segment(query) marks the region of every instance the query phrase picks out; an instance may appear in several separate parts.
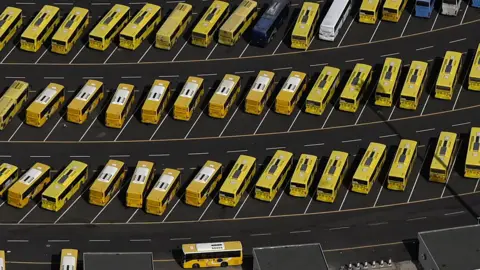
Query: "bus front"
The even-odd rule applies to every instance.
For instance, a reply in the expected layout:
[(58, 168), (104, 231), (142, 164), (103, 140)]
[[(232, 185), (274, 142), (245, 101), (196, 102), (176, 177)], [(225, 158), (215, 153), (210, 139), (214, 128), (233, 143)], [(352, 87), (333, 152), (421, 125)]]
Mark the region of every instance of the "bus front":
[(3, 163), (0, 167), (0, 196), (1, 198), (4, 194), (13, 183), (18, 179), (19, 173), (18, 167), (15, 166), (7, 163)]
[(480, 178), (480, 157), (479, 153), (480, 147), (480, 127), (472, 127), (470, 133), (470, 138), (467, 153), (465, 165), (465, 170), (464, 177), (471, 178), (476, 178), (476, 179)]
[(342, 92), (340, 98), (339, 104), (339, 108), (341, 111), (350, 112), (356, 112), (358, 106), (356, 97), (358, 96), (358, 93), (355, 87), (351, 85), (347, 85)]
[(404, 2), (408, 1), (406, 0), (386, 0), (383, 6), (382, 11), (382, 20), (387, 21), (394, 22), (398, 22), (402, 13), (404, 6)]
[(260, 47), (266, 47), (276, 34), (276, 28), (274, 32), (274, 28), (273, 24), (274, 22), (271, 18), (262, 16), (259, 20), (254, 26), (251, 32), (251, 45), (252, 45)]
[(375, 24), (377, 19), (377, 13), (379, 5), (379, 0), (363, 0), (360, 8), (359, 15), (359, 22), (369, 24)]
[(461, 1), (459, 0), (442, 0), (441, 14), (443, 15), (452, 16), (457, 16), (460, 6)]
[(55, 183), (52, 183), (52, 188), (47, 188), (42, 194), (41, 203), (41, 207), (47, 210), (48, 210), (56, 212), (64, 205), (60, 205), (59, 200), (59, 196), (60, 194), (55, 190), (58, 190), (63, 191), (64, 187)]
[(416, 0), (415, 5), (415, 16), (425, 18), (430, 18), (435, 2), (435, 0)]
[(274, 181), (275, 176), (273, 175), (265, 175), (267, 176), (262, 176), (255, 186), (255, 199), (262, 200), (262, 201), (271, 202), (273, 198), (272, 193), (272, 186), (268, 184), (268, 181)]
[(480, 43), (479, 46), (473, 62), (472, 67), (469, 74), (468, 83), (468, 89), (474, 91), (480, 91)]

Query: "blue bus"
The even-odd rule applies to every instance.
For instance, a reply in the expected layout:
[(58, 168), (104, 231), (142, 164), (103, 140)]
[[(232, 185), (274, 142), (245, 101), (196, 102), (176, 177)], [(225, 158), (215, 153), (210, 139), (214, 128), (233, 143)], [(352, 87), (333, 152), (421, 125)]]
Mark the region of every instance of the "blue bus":
[(472, 0), (472, 7), (480, 8), (480, 0)]
[(416, 0), (415, 5), (415, 16), (420, 17), (426, 18), (430, 18), (435, 4), (435, 0)]
[(251, 45), (255, 45), (259, 46), (264, 47), (273, 39), (276, 33), (285, 20), (288, 16), (289, 10), (290, 0), (273, 0), (266, 11), (263, 14), (253, 28), (251, 38)]

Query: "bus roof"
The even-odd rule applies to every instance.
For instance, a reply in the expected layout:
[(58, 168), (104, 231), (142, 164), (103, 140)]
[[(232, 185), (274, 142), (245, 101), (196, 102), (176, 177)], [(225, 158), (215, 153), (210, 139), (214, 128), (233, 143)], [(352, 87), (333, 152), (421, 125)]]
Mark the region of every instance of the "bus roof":
[(223, 13), (228, 12), (229, 4), (229, 3), (223, 1), (215, 0), (204, 14), (193, 30), (194, 33), (201, 33), (208, 32), (211, 28), (212, 26), (216, 24)]
[(44, 5), (42, 8), (32, 21), (28, 26), (21, 36), (23, 38), (30, 38), (35, 39), (39, 35), (41, 31), (39, 28), (43, 28), (59, 13), (60, 9), (57, 7), (49, 5)]
[(191, 102), (197, 91), (199, 91), (200, 86), (203, 84), (203, 78), (191, 76), (189, 76), (185, 84), (182, 89), (182, 90), (180, 94), (175, 102), (175, 104), (180, 103), (187, 103), (187, 104)]
[(356, 64), (349, 78), (347, 83), (344, 88), (341, 94), (341, 97), (356, 99), (359, 94), (361, 89), (363, 85), (366, 81), (372, 69), (373, 68), (369, 65), (363, 64)]
[(64, 86), (59, 84), (54, 83), (50, 83), (36, 98), (27, 108), (27, 111), (35, 112), (43, 110), (60, 92), (64, 89)]
[(257, 76), (255, 81), (251, 87), (247, 95), (246, 99), (249, 100), (257, 100), (259, 101), (263, 96), (267, 90), (269, 85), (272, 83), (275, 75), (275, 73), (270, 71), (260, 70)]
[(9, 6), (7, 6), (4, 11), (0, 14), (0, 32), (4, 32), (5, 31), (9, 28), (16, 17), (22, 13), (22, 10), (18, 8)]
[(3, 96), (4, 97), (16, 100), (24, 93), (22, 92), (28, 91), (29, 83), (22, 81), (18, 80), (15, 80), (8, 89)]
[(467, 154), (466, 163), (467, 167), (468, 165), (479, 166), (480, 164), (480, 154), (479, 156), (480, 148), (480, 128), (478, 127), (472, 127), (470, 133), (470, 137)]
[(124, 165), (124, 162), (117, 160), (110, 159), (107, 163), (100, 173), (99, 173), (97, 177), (93, 183), (90, 187), (90, 190), (96, 190), (94, 191), (104, 192), (109, 186), (112, 181), (114, 176), (120, 173), (122, 173), (122, 171), (120, 171)]
[(157, 33), (158, 36), (171, 36), (172, 34), (176, 29), (176, 27), (183, 19), (185, 17), (190, 13), (191, 13), (192, 7), (190, 4), (184, 3), (178, 3), (172, 12), (165, 21), (160, 28)]
[(162, 198), (169, 190), (173, 185), (175, 181), (176, 180), (180, 180), (178, 179), (180, 175), (180, 171), (173, 169), (169, 168), (165, 168), (154, 185), (151, 191), (147, 196), (147, 200), (158, 200)]
[(350, 2), (350, 0), (335, 0), (331, 5), (321, 24), (321, 27), (324, 27), (333, 28), (336, 24), (342, 14), (344, 10)]
[(329, 93), (328, 92), (338, 76), (339, 76), (340, 70), (340, 69), (333, 67), (329, 66), (325, 66), (322, 70), (321, 74), (318, 77), (314, 85), (309, 93), (307, 97), (307, 100), (323, 100), (324, 96), (325, 96)]
[(417, 92), (420, 87), (422, 80), (423, 77), (426, 76), (427, 71), (428, 67), (428, 63), (427, 62), (417, 61), (412, 61), (402, 90), (401, 94), (405, 96), (410, 96), (412, 97), (417, 95)]
[(362, 158), (362, 159), (355, 172), (354, 177), (355, 179), (366, 180), (374, 171), (377, 165), (380, 161), (380, 157), (386, 149), (386, 145), (378, 143), (371, 142)]
[(402, 68), (402, 60), (397, 58), (393, 58), (387, 57), (384, 62), (379, 82), (377, 86), (376, 92), (385, 93), (391, 94), (392, 92), (399, 75)]
[(42, 196), (46, 196), (50, 197), (55, 198), (61, 194), (68, 185), (70, 185), (75, 178), (84, 170), (88, 168), (87, 164), (82, 162), (73, 160), (65, 168), (55, 179), (42, 194)]
[(209, 103), (215, 104), (224, 105), (228, 98), (232, 93), (236, 85), (238, 85), (240, 81), (240, 77), (236, 75), (228, 74), (226, 74), (217, 88), (214, 94), (210, 100)]
[(50, 166), (46, 165), (47, 164), (39, 163), (37, 162), (19, 178), (19, 180), (14, 183), (11, 187), (10, 190), (22, 190), (27, 187), (31, 185), (33, 182), (33, 180), (37, 179), (42, 173), (48, 170), (50, 170)]
[(400, 7), (403, 1), (407, 1), (405, 0), (386, 0), (383, 6), (383, 9), (391, 9), (398, 10)]
[(228, 250), (242, 250), (242, 246), (241, 242), (237, 241), (230, 241), (228, 242), (207, 243), (187, 244), (183, 244), (182, 246), (182, 250), (184, 254), (198, 253), (209, 252), (214, 252)]
[(7, 163), (2, 163), (0, 166), (0, 178), (1, 178), (5, 175), (9, 175), (18, 170), (18, 167), (14, 165)]
[[(307, 36), (311, 28), (316, 26), (312, 24), (316, 16), (318, 16), (320, 4), (311, 2), (304, 2), (302, 6), (302, 8), (298, 16), (293, 30), (292, 35), (303, 36)], [(310, 25), (310, 27), (306, 27), (306, 25)]]
[(98, 23), (90, 33), (89, 35), (98, 37), (102, 37), (108, 33), (110, 26), (115, 25), (116, 25), (118, 21), (122, 18), (123, 15), (130, 12), (130, 8), (128, 6), (117, 4), (115, 4), (108, 12)]
[(318, 157), (314, 155), (306, 154), (302, 154), (299, 159), (291, 179), (291, 183), (299, 183), (303, 184), (307, 182), (311, 174), (312, 174), (318, 159)]
[(220, 30), (223, 31), (232, 31), (238, 27), (246, 18), (250, 12), (252, 10), (257, 8), (257, 3), (256, 1), (248, 0), (243, 0), (240, 4), (235, 10), (232, 14), (227, 20), (221, 27)]
[(475, 56), (473, 60), (472, 68), (471, 68), (469, 76), (473, 78), (479, 78), (480, 76), (480, 44), (479, 42)]
[(187, 188), (187, 192), (198, 193), (200, 193), (205, 187), (207, 183), (213, 180), (212, 178), (217, 171), (222, 169), (222, 164), (214, 161), (208, 160), (206, 162), (190, 183)]
[(249, 173), (251, 166), (255, 166), (256, 158), (251, 156), (244, 155), (240, 155), (229, 173), (220, 189), (220, 192), (232, 193), (232, 194), (236, 192), (241, 185), (241, 182), (237, 181), (238, 178), (243, 178), (244, 181), (246, 181), (245, 176)]
[(272, 0), (272, 1), (269, 5), (268, 9), (264, 12), (258, 21), (255, 25), (253, 29), (253, 31), (265, 31), (271, 27), (275, 20), (280, 14), (281, 12), (285, 7), (286, 6), (290, 5), (290, 0)]
[(360, 11), (364, 10), (368, 11), (372, 11), (376, 10), (380, 2), (380, 0), (363, 0), (360, 7)]
[(332, 190), (335, 186), (336, 182), (332, 181), (332, 179), (338, 179), (341, 174), (341, 170), (343, 166), (348, 165), (348, 158), (349, 154), (345, 152), (333, 150), (331, 154), (328, 161), (317, 188), (323, 188)]
[(406, 176), (408, 172), (409, 164), (416, 161), (411, 159), (413, 158), (413, 154), (416, 150), (418, 142), (413, 140), (402, 139), (400, 142), (397, 150), (391, 167), (389, 172), (389, 176), (399, 177), (402, 178)]
[(120, 83), (117, 88), (113, 97), (111, 100), (107, 110), (109, 113), (120, 112), (121, 112), (126, 104), (130, 98), (130, 96), (134, 94), (134, 86), (130, 84), (128, 84)]
[(157, 5), (146, 3), (137, 13), (123, 29), (122, 31), (121, 29), (120, 35), (134, 36), (148, 21), (149, 19), (159, 12), (161, 12), (161, 7)]
[(455, 143), (456, 143), (457, 134), (456, 133), (441, 131), (436, 147), (434, 156), (431, 164), (431, 168), (437, 168), (446, 169), (447, 165), (449, 165), (445, 163), (450, 160), (452, 156)]
[(146, 187), (148, 182), (151, 177), (155, 172), (155, 163), (147, 161), (138, 161), (127, 190), (127, 194), (142, 194)]
[(11, 108), (15, 106), (16, 102), (13, 100), (4, 96), (3, 95), (0, 99), (0, 119), (2, 119), (5, 115), (6, 117), (7, 112), (9, 112)]
[(460, 52), (448, 51), (447, 51), (444, 58), (440, 72), (437, 79), (436, 85), (447, 86), (451, 86), (454, 82), (456, 77), (457, 71), (459, 71), (462, 54)]
[(292, 71), (283, 85), (278, 94), (276, 98), (277, 100), (281, 99), (290, 101), (294, 96), (297, 91), (299, 91), (300, 86), (302, 83), (306, 78), (306, 73), (296, 71)]
[(69, 104), (66, 108), (83, 108), (83, 107), (94, 95), (95, 91), (99, 90), (102, 87), (103, 83), (99, 81), (95, 80), (88, 80), (86, 83), (80, 90), (75, 97)]
[(293, 154), (289, 152), (281, 150), (277, 150), (273, 157), (265, 168), (256, 184), (258, 186), (267, 188), (271, 188), (274, 183), (269, 180), (273, 177), (278, 178), (278, 177), (282, 167), (283, 169), (292, 158)]
[(71, 27), (73, 26), (78, 26), (82, 22), (84, 18), (88, 21), (89, 11), (89, 10), (84, 8), (78, 7), (73, 7), (72, 9), (53, 36), (51, 40), (68, 40), (68, 39), (75, 31), (75, 29)]
[(170, 82), (165, 80), (155, 80), (152, 85), (150, 89), (147, 97), (142, 107), (142, 110), (152, 111), (150, 110), (156, 111), (157, 109), (160, 105), (160, 101), (162, 101), (169, 89)]

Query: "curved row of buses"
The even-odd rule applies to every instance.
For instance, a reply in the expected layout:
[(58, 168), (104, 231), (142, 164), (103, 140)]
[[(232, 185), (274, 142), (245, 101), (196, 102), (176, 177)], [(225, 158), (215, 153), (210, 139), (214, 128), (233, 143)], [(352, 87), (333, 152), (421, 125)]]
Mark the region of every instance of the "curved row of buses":
[[(187, 269), (192, 268), (220, 267), (237, 266), (243, 264), (243, 247), (241, 241), (225, 241), (227, 242), (195, 243), (183, 244), (181, 248), (181, 263), (182, 267)], [(77, 249), (65, 248), (61, 250), (60, 257), (59, 270), (78, 270), (77, 266), (79, 265), (79, 252)], [(6, 270), (6, 258), (4, 250), (0, 250), (0, 270)]]
[[(52, 180), (51, 166), (41, 163), (36, 163), (19, 177), (20, 171), (16, 166), (6, 163), (0, 164), (0, 196), (6, 196), (8, 204), (21, 209), (39, 194), (41, 198), (41, 207), (51, 211), (60, 211), (65, 204), (89, 179), (87, 164), (79, 161), (72, 161)], [(257, 161), (255, 157), (240, 155), (223, 182), (224, 166), (219, 162), (207, 160), (186, 187), (185, 203), (200, 208), (219, 184), (218, 204), (235, 208), (257, 174)], [(277, 150), (256, 181), (254, 187), (254, 198), (264, 201), (271, 202), (287, 180), (290, 195), (298, 197), (307, 197), (317, 173), (319, 159), (315, 155), (301, 154), (294, 167), (294, 155), (289, 151)], [(126, 207), (143, 208), (149, 214), (162, 215), (170, 202), (181, 187), (181, 171), (166, 167), (154, 182), (156, 170), (154, 162), (139, 161), (128, 184), (126, 195)], [(89, 201), (92, 205), (106, 206), (125, 183), (127, 168), (124, 162), (117, 160), (109, 160), (90, 186), (88, 191)], [(371, 142), (354, 172), (351, 182), (351, 191), (368, 194), (386, 162), (387, 145)], [(333, 203), (349, 167), (349, 153), (333, 150), (318, 183), (315, 198), (319, 201)], [(455, 162), (459, 141), (456, 133), (442, 131), (439, 136), (429, 171), (429, 181), (447, 183)], [(405, 191), (417, 154), (417, 141), (401, 139), (387, 175), (388, 188), (392, 190)], [(480, 177), (480, 127), (471, 127), (464, 169), (464, 177), (476, 179)]]
[[(321, 115), (332, 98), (339, 85), (340, 77), (340, 69), (330, 66), (325, 66), (309, 91), (304, 107), (306, 113)], [(40, 128), (65, 102), (65, 89), (63, 85), (50, 83), (26, 109), (26, 123)], [(92, 112), (106, 95), (103, 83), (96, 80), (88, 80), (71, 101), (66, 108), (67, 121), (79, 124), (84, 123)], [(354, 68), (340, 95), (339, 109), (348, 112), (355, 112), (369, 89), (372, 79), (372, 66), (358, 63)], [(398, 107), (403, 109), (416, 110), (427, 82), (428, 70), (428, 62), (412, 61), (409, 65), (408, 73), (401, 89)], [(380, 106), (394, 107), (394, 99), (401, 83), (400, 78), (404, 65), (401, 59), (389, 57), (385, 59), (380, 77), (375, 89), (375, 104)], [(157, 124), (166, 113), (166, 108), (173, 95), (170, 86), (170, 81), (155, 79), (141, 108), (141, 121), (146, 124)], [(208, 105), (208, 115), (214, 118), (225, 118), (241, 93), (241, 77), (231, 74), (226, 74), (210, 99)], [(286, 115), (291, 115), (303, 93), (307, 90), (308, 77), (304, 72), (292, 71), (276, 95), (273, 108), (275, 112)], [(434, 87), (434, 97), (451, 101), (462, 67), (462, 53), (447, 50), (444, 56), (443, 62)], [(189, 121), (205, 92), (204, 78), (189, 76), (173, 105), (173, 119)], [(105, 122), (108, 127), (119, 128), (123, 126), (135, 100), (135, 85), (120, 83), (117, 88), (106, 110)], [(247, 93), (244, 104), (245, 112), (258, 115), (262, 113), (275, 88), (275, 72), (261, 70)], [(16, 80), (0, 99), (0, 130), (4, 129), (7, 125), (26, 103), (30, 86), (27, 82)], [(480, 45), (479, 43), (468, 77), (468, 90), (480, 91)]]

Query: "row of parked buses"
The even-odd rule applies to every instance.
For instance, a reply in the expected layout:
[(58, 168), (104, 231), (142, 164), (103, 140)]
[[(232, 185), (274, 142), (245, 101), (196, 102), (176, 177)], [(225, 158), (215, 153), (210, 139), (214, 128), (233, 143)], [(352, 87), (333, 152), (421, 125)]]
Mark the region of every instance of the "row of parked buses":
[[(65, 100), (65, 87), (51, 82), (26, 109), (26, 123), (33, 126), (40, 127), (61, 107)], [(307, 95), (305, 105), (305, 113), (321, 115), (338, 87), (340, 79), (340, 69), (330, 66), (325, 66)], [(85, 122), (90, 114), (106, 95), (103, 83), (96, 80), (88, 80), (68, 105), (66, 110), (67, 120), (74, 123), (81, 124)], [(372, 65), (357, 63), (340, 95), (339, 109), (348, 112), (356, 112), (372, 81)], [(428, 62), (412, 61), (400, 93), (399, 108), (416, 110), (427, 82)], [(387, 57), (384, 62), (379, 80), (375, 90), (375, 104), (379, 106), (393, 106), (403, 67), (403, 60)], [(166, 112), (167, 105), (172, 96), (169, 81), (155, 79), (141, 108), (141, 122), (148, 124), (158, 124), (161, 118)], [(208, 105), (208, 115), (215, 118), (224, 118), (239, 96), (241, 89), (241, 77), (231, 74), (226, 74), (210, 99)], [(304, 72), (292, 71), (289, 75), (276, 96), (273, 108), (275, 112), (290, 116), (303, 93), (307, 90), (308, 76)], [(434, 97), (451, 101), (462, 66), (462, 53), (447, 50), (434, 87)], [(189, 121), (205, 92), (203, 79), (199, 77), (189, 76), (173, 105), (173, 119)], [(134, 85), (120, 83), (117, 88), (106, 110), (105, 122), (108, 127), (121, 128), (133, 106), (135, 96)], [(249, 90), (244, 103), (245, 112), (260, 115), (274, 90), (275, 72), (261, 70)], [(0, 131), (7, 125), (26, 103), (30, 86), (27, 82), (16, 80), (0, 99)], [(480, 45), (479, 43), (468, 78), (468, 90), (480, 91)]]
[[(52, 180), (50, 166), (37, 162), (19, 178), (19, 167), (6, 163), (0, 164), (0, 196), (6, 195), (8, 204), (21, 209), (38, 195), (41, 194), (41, 206), (45, 209), (58, 212), (65, 204), (88, 180), (88, 165), (79, 161), (72, 161)], [(218, 204), (235, 208), (257, 174), (257, 161), (255, 157), (240, 155), (223, 182), (224, 166), (220, 163), (208, 159), (188, 185), (185, 192), (185, 203), (200, 208), (219, 184)], [(307, 197), (317, 172), (319, 159), (315, 155), (301, 154), (294, 167), (294, 154), (278, 149), (258, 178), (254, 186), (254, 198), (264, 201), (271, 202), (287, 180), (290, 195), (297, 197)], [(168, 168), (164, 169), (156, 181), (154, 181), (156, 171), (154, 162), (139, 161), (128, 185), (126, 193), (126, 207), (143, 208), (148, 213), (161, 216), (181, 186), (181, 174), (179, 170)], [(386, 162), (387, 145), (371, 142), (352, 176), (351, 191), (368, 194)], [(124, 162), (110, 159), (89, 188), (89, 202), (94, 205), (105, 206), (123, 185), (127, 174), (127, 168)], [(319, 180), (315, 196), (318, 201), (333, 203), (349, 167), (349, 154), (341, 151), (332, 151), (324, 171)], [(430, 165), (429, 181), (446, 183), (453, 167), (459, 141), (455, 132), (440, 132), (434, 155)], [(392, 190), (404, 191), (417, 155), (417, 141), (401, 139), (387, 175), (388, 188)], [(468, 178), (480, 178), (480, 127), (471, 127), (463, 175)]]
[[(243, 265), (243, 247), (241, 241), (227, 241), (225, 242), (201, 243), (195, 243), (183, 244), (181, 248), (181, 263), (182, 267), (187, 269), (192, 268), (221, 267), (234, 266)], [(61, 250), (60, 257), (59, 270), (76, 270), (79, 263), (79, 252), (77, 249), (65, 248)], [(0, 250), (0, 270), (6, 270), (6, 256), (4, 250)]]
[[(218, 31), (218, 42), (232, 47), (248, 28), (253, 25), (250, 44), (264, 47), (272, 40), (280, 27), (288, 17), (290, 0), (272, 0), (265, 12), (257, 19), (259, 11), (258, 2), (251, 0), (243, 0), (237, 8), (229, 15), (231, 7), (228, 2), (214, 0), (193, 29), (191, 37), (192, 44), (206, 48), (211, 43)], [(117, 36), (119, 46), (126, 49), (135, 50), (160, 24), (162, 19), (162, 7), (147, 2), (132, 18), (130, 7), (116, 3), (97, 24), (89, 34), (88, 43), (90, 48), (105, 51)], [(53, 33), (50, 51), (61, 54), (67, 54), (83, 33), (90, 23), (89, 10), (75, 6), (61, 22), (60, 8), (46, 4), (31, 22), (21, 35), (20, 48), (27, 51), (36, 52)], [(170, 50), (186, 29), (192, 20), (192, 5), (185, 3), (179, 3), (156, 32), (155, 47), (162, 49)], [(320, 15), (320, 3), (304, 1), (291, 35), (291, 47), (299, 49), (306, 49), (312, 41)], [(381, 20), (398, 22), (408, 0), (386, 0), (380, 10), (381, 0), (363, 0), (359, 12), (359, 22), (375, 24), (381, 11)], [(333, 41), (344, 23), (351, 10), (352, 0), (334, 0), (319, 27), (319, 39)], [(22, 25), (22, 10), (15, 7), (7, 7), (0, 15), (0, 51)], [(436, 0), (415, 0), (415, 16), (430, 18)], [(442, 14), (456, 16), (460, 8), (461, 0), (442, 0)], [(480, 0), (472, 0), (472, 7), (480, 7)]]

